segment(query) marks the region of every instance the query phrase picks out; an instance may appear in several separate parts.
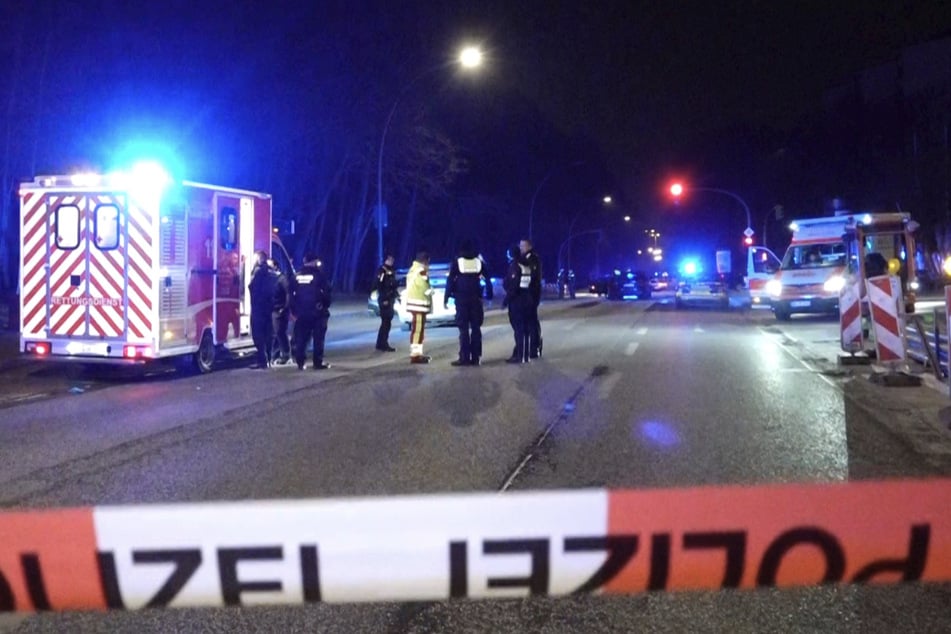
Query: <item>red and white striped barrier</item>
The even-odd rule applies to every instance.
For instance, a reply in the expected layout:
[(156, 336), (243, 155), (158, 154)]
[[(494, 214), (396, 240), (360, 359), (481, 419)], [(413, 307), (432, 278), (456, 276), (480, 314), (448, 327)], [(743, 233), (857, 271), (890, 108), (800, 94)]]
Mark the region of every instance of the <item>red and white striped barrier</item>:
[(873, 321), (877, 356), (878, 362), (882, 364), (899, 364), (904, 363), (906, 359), (904, 334), (900, 316), (900, 305), (903, 305), (901, 294), (900, 280), (894, 276), (879, 276), (867, 279), (867, 294), (871, 315)]
[(842, 350), (851, 353), (861, 352), (864, 348), (861, 315), (860, 281), (846, 283), (841, 290), (839, 298), (840, 326), (840, 340)]
[(690, 589), (753, 588), (856, 583), (951, 582), (951, 479), (639, 490), (587, 490), (312, 500), (254, 501), (11, 511), (0, 511), (0, 612), (16, 611), (296, 604), (314, 602), (409, 601), (488, 599), (598, 592), (617, 594)]

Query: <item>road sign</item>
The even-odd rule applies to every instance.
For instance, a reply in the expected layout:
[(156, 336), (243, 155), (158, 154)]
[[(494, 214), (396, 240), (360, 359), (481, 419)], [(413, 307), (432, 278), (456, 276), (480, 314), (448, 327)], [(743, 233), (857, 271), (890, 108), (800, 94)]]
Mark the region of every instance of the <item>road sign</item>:
[(718, 274), (727, 274), (731, 273), (731, 250), (718, 250), (716, 253), (716, 266)]

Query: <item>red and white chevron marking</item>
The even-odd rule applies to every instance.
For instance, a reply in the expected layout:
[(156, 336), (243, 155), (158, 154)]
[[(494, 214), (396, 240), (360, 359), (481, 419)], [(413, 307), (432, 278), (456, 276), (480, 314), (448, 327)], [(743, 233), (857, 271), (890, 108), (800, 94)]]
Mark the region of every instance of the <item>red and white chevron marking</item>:
[[(31, 193), (24, 194), (22, 206), (23, 246), (22, 253), (22, 332), (43, 337), (45, 327), (51, 336), (87, 336), (113, 338), (123, 337), (133, 341), (149, 341), (154, 323), (152, 289), (154, 255), (151, 212), (136, 206), (127, 206), (125, 197), (105, 194), (84, 196)], [(79, 210), (79, 246), (71, 249), (60, 249), (56, 243), (55, 210), (61, 205), (75, 205)], [(118, 208), (118, 243), (115, 249), (100, 249), (94, 242), (96, 206), (113, 204)], [(48, 277), (44, 267), (49, 263)]]
[(158, 278), (153, 269), (156, 263), (155, 247), (157, 243), (157, 236), (153, 235), (156, 219), (149, 210), (136, 204), (130, 199), (124, 209), (127, 215), (126, 230), (127, 242), (123, 244), (127, 266), (127, 299), (128, 339), (148, 341), (156, 324), (155, 319), (156, 306), (152, 294), (152, 281)]
[(852, 353), (861, 351), (864, 347), (862, 332), (860, 290), (859, 282), (845, 284), (841, 290), (839, 300), (840, 322), (840, 338), (842, 350)]
[(26, 336), (43, 336), (46, 322), (46, 281), (45, 267), (47, 260), (47, 253), (52, 249), (53, 231), (53, 215), (48, 214), (44, 194), (37, 192), (29, 192), (23, 195), (21, 211), (21, 332)]
[[(84, 298), (86, 283), (86, 250), (87, 240), (92, 228), (86, 209), (86, 199), (81, 196), (66, 196), (60, 197), (49, 195), (50, 217), (55, 221), (55, 210), (62, 205), (76, 205), (79, 209), (79, 240), (77, 248), (59, 248), (56, 243), (55, 224), (51, 227), (52, 240), (49, 255), (49, 283), (50, 299), (48, 323), (49, 333), (54, 336), (84, 335), (86, 311)], [(79, 285), (72, 284), (74, 276), (78, 277)]]
[(905, 343), (898, 314), (898, 295), (900, 284), (893, 283), (893, 276), (881, 276), (867, 279), (867, 291), (871, 315), (873, 319), (878, 362), (905, 362)]

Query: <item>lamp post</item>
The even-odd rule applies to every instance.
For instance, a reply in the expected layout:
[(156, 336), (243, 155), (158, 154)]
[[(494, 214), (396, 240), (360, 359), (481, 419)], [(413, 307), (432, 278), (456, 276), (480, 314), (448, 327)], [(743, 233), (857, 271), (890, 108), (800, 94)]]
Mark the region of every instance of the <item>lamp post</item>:
[(572, 239), (582, 236), (593, 234), (603, 235), (603, 229), (592, 229), (590, 230), (586, 230), (571, 234), (563, 241), (559, 248), (558, 255), (558, 260), (559, 270), (563, 268), (562, 263), (563, 255), (566, 245), (567, 247)]
[[(532, 197), (529, 213), (528, 234), (528, 239), (533, 240), (533, 217), (536, 200), (543, 187), (554, 174), (559, 169), (564, 166), (556, 165), (550, 169), (539, 183)], [(569, 164), (568, 167), (575, 167), (584, 164), (584, 161), (576, 161)]]
[(670, 188), (670, 192), (677, 200), (685, 191), (702, 191), (718, 193), (728, 196), (739, 202), (745, 211), (747, 220), (747, 224), (745, 234), (748, 237), (752, 237), (753, 233), (750, 209), (744, 200), (738, 195), (730, 191), (722, 189), (706, 187), (686, 186), (678, 182), (672, 184)]
[(385, 143), (390, 124), (402, 99), (417, 82), (424, 77), (445, 68), (458, 64), (465, 69), (474, 69), (482, 64), (482, 52), (476, 47), (470, 46), (463, 49), (456, 59), (425, 69), (410, 80), (403, 88), (390, 109), (382, 131), (378, 154), (377, 195), (376, 215), (378, 251), (378, 262), (383, 262), (383, 162)]

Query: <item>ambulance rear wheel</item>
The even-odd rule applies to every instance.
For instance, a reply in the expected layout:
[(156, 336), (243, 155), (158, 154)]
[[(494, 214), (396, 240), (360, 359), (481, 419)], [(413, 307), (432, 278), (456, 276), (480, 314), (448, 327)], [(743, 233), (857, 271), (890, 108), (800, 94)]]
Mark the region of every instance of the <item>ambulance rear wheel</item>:
[(195, 369), (202, 374), (211, 372), (214, 366), (216, 354), (216, 349), (210, 332), (206, 332), (203, 336), (198, 350), (194, 355), (193, 359)]

